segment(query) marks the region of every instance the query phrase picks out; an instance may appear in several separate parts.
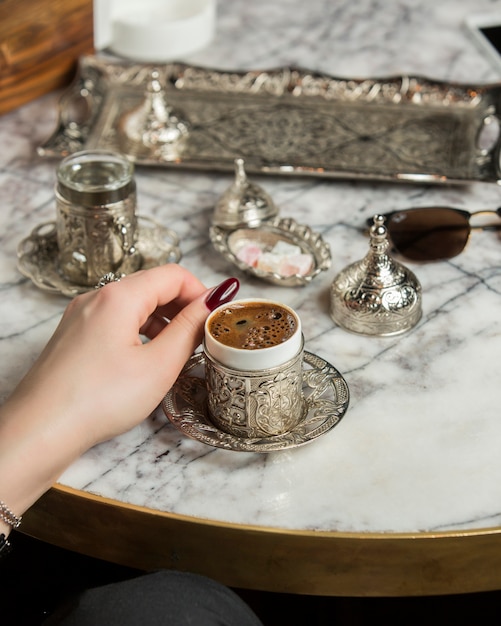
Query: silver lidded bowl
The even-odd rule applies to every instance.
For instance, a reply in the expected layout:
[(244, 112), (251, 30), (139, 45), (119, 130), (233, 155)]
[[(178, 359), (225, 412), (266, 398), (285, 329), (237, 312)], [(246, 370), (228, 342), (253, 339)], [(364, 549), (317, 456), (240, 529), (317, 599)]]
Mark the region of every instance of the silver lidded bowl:
[(414, 327), (422, 316), (421, 299), (421, 286), (415, 274), (387, 253), (389, 243), (383, 216), (376, 215), (370, 231), (370, 250), (364, 258), (346, 267), (332, 281), (330, 296), (330, 314), (335, 323), (349, 331), (365, 335), (380, 336), (389, 336), (401, 334)]
[(278, 208), (267, 192), (259, 185), (248, 180), (244, 167), (244, 160), (240, 158), (235, 160), (235, 178), (233, 183), (221, 196), (216, 204), (209, 233), (214, 248), (228, 261), (243, 271), (256, 277), (280, 286), (302, 286), (307, 284), (322, 271), (330, 267), (331, 258), (330, 249), (319, 233), (315, 233), (309, 226), (298, 223), (291, 218), (280, 218)]
[(239, 158), (235, 160), (235, 178), (233, 183), (220, 197), (215, 207), (212, 223), (216, 226), (231, 230), (242, 227), (254, 228), (266, 221), (278, 215), (278, 208), (269, 195), (262, 187), (248, 180), (244, 167), (244, 160)]

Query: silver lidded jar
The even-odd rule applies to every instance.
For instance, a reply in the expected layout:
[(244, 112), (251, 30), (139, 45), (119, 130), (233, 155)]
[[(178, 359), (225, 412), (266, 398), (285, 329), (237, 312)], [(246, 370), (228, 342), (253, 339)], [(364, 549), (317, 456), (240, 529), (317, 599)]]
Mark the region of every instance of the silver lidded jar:
[(413, 272), (388, 254), (389, 242), (383, 216), (375, 215), (373, 221), (373, 225), (370, 230), (370, 244), (369, 251), (363, 259), (347, 266), (332, 281), (330, 296), (330, 312), (332, 320), (348, 331), (373, 336), (393, 336), (409, 331), (417, 324), (422, 315), (421, 296), (422, 289), (418, 279)]
[(68, 280), (79, 285), (95, 285), (103, 275), (109, 272), (131, 273), (141, 266), (141, 257), (136, 247), (137, 226), (136, 209), (136, 188), (133, 165), (124, 155), (104, 150), (87, 150), (75, 153), (63, 159), (57, 170), (56, 197), (56, 217), (59, 271)]

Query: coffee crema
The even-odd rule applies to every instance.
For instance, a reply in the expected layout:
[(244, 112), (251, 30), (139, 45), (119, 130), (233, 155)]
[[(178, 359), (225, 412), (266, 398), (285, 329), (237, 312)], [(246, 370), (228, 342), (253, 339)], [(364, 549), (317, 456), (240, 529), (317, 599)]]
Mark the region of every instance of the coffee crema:
[(208, 329), (212, 337), (224, 345), (238, 349), (253, 350), (268, 348), (281, 344), (291, 338), (297, 329), (298, 324), (295, 317), (289, 310), (275, 303), (257, 302), (238, 303), (225, 307), (220, 311), (215, 313), (209, 323)]

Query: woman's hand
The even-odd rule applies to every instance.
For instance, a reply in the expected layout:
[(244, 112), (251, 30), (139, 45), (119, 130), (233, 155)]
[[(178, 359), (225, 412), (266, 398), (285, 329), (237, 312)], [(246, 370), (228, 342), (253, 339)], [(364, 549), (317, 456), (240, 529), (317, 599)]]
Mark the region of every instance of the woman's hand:
[[(214, 289), (208, 290), (191, 273), (179, 266), (171, 264), (135, 273), (92, 292), (77, 297), (69, 304), (54, 334), (38, 359), (0, 411), (0, 497), (18, 514), (38, 498), (71, 462), (92, 445), (130, 429), (149, 415), (174, 383), (181, 369), (202, 339), (204, 322), (209, 312), (217, 306), (232, 299), (238, 290), (238, 281), (230, 278)], [(151, 341), (142, 342), (140, 334), (147, 336)]]

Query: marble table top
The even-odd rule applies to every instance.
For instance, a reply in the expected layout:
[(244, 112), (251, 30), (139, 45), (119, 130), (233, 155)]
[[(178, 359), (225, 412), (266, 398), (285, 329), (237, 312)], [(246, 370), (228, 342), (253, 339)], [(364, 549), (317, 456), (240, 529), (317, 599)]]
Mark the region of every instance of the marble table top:
[[(476, 183), (458, 186), (405, 184), (299, 178), (260, 177), (256, 179), (276, 201), (282, 216), (290, 216), (322, 233), (332, 250), (332, 268), (305, 287), (281, 288), (239, 273), (214, 251), (207, 235), (214, 205), (233, 177), (220, 173), (136, 168), (139, 213), (154, 218), (177, 232), (181, 239), (182, 263), (209, 286), (234, 273), (242, 279), (241, 297), (263, 296), (279, 299), (297, 310), (302, 320), (307, 349), (330, 362), (344, 375), (351, 392), (350, 408), (338, 427), (304, 447), (266, 454), (220, 450), (189, 439), (171, 425), (160, 410), (135, 429), (88, 452), (62, 475), (59, 483), (109, 498), (157, 510), (221, 521), (280, 528), (364, 532), (453, 531), (501, 526), (500, 388), (497, 367), (501, 351), (501, 251), (498, 233), (475, 231), (465, 252), (450, 261), (408, 266), (417, 274), (423, 289), (423, 317), (412, 331), (394, 338), (372, 338), (348, 333), (335, 325), (329, 315), (329, 287), (336, 273), (365, 255), (368, 244), (359, 227), (375, 213), (413, 206), (447, 205), (473, 210), (498, 207), (501, 195), (496, 183)], [(228, 69), (260, 69), (294, 65), (347, 77), (378, 77), (411, 73), (444, 80), (477, 83), (497, 81), (500, 75), (465, 34), (462, 22), (467, 13), (501, 9), (501, 2), (457, 0), (385, 3), (368, 0), (314, 0), (301, 4), (292, 0), (256, 1), (219, 2), (216, 39), (208, 48), (182, 60), (190, 63)], [(37, 157), (36, 148), (54, 131), (59, 93), (52, 93), (0, 118), (1, 245), (0, 250), (0, 397), (4, 400), (48, 340), (68, 302), (65, 297), (40, 291), (16, 267), (16, 244), (41, 222), (54, 219), (55, 162)]]

